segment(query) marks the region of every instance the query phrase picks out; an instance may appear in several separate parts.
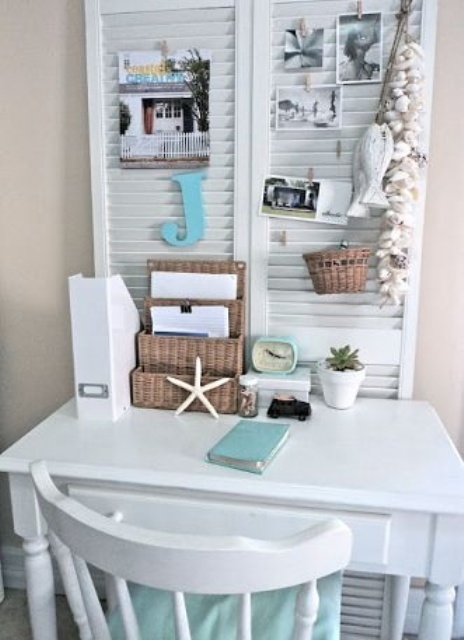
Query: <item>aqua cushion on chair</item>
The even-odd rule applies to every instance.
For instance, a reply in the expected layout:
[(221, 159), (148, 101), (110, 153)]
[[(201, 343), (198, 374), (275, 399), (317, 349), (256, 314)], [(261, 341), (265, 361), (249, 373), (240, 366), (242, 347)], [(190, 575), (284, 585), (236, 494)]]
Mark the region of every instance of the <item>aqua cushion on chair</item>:
[[(238, 596), (211, 596), (192, 594), (186, 594), (186, 603), (193, 640), (236, 640), (237, 606)], [(290, 640), (293, 628), (295, 603), (298, 587), (252, 594), (252, 640)], [(132, 585), (131, 590), (134, 606), (141, 630), (142, 640), (175, 640), (175, 636), (172, 609), (171, 593), (137, 585)], [(313, 633), (313, 640), (340, 640), (341, 574), (336, 573), (318, 580), (318, 589), (320, 600), (318, 616)], [(109, 624), (113, 640), (125, 640), (119, 613), (116, 611), (109, 616)]]

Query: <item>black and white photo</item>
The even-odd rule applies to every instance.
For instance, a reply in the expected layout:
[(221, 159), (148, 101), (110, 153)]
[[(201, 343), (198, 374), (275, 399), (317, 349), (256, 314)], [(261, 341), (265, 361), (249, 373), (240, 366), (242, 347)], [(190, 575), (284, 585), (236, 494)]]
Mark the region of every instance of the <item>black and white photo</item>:
[(337, 83), (359, 83), (380, 82), (382, 70), (382, 13), (365, 13), (360, 17), (356, 14), (339, 15), (337, 23)]
[(285, 130), (296, 129), (337, 129), (341, 127), (342, 113), (342, 88), (337, 85), (322, 85), (309, 88), (303, 87), (278, 87), (276, 94), (276, 128)]
[(352, 182), (346, 182), (326, 180), (315, 180), (311, 182), (306, 179), (293, 177), (272, 175), (265, 178), (261, 213), (270, 217), (287, 218), (343, 225), (347, 224), (347, 218), (346, 214), (351, 200), (352, 190)]
[(305, 68), (323, 68), (323, 62), (324, 29), (315, 29), (305, 32), (295, 29), (295, 30), (286, 30), (285, 37), (284, 66), (286, 70), (291, 70)]

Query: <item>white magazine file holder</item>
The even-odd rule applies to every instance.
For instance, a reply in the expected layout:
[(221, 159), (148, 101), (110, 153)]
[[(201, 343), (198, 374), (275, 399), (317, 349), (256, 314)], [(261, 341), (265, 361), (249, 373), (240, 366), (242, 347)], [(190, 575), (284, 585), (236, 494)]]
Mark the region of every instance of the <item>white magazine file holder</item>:
[(75, 393), (78, 417), (86, 419), (105, 419), (116, 420), (131, 406), (130, 381), (130, 372), (136, 367), (135, 337), (140, 328), (140, 319), (138, 311), (120, 275), (103, 278), (85, 278), (79, 274), (69, 278), (69, 289), (71, 316)]

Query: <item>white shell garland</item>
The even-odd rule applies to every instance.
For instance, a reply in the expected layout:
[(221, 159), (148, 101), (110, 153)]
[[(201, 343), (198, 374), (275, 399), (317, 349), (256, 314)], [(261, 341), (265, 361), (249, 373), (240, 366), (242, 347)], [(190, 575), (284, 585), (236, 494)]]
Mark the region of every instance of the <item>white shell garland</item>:
[(385, 175), (384, 189), (389, 205), (383, 216), (383, 225), (376, 254), (378, 258), (378, 269), (377, 278), (380, 286), (381, 304), (390, 303), (400, 305), (408, 289), (409, 250), (412, 245), (415, 203), (418, 197), (420, 170), (424, 159), (417, 149), (418, 141), (421, 131), (420, 114), (423, 108), (424, 62), (424, 54), (422, 49), (416, 42), (406, 42), (399, 49), (393, 61), (392, 75), (389, 84), (389, 96), (385, 104), (383, 119), (388, 125), (393, 136), (394, 146), (391, 163)]

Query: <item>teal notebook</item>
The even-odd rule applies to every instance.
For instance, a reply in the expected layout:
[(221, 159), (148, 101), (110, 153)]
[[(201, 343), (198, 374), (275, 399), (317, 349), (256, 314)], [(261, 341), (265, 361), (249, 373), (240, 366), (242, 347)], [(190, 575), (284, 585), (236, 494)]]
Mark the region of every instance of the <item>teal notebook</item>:
[(262, 473), (267, 466), (286, 441), (289, 434), (289, 425), (284, 423), (258, 422), (250, 420), (240, 420), (217, 444), (213, 446), (207, 454), (207, 460), (210, 462), (254, 473)]

